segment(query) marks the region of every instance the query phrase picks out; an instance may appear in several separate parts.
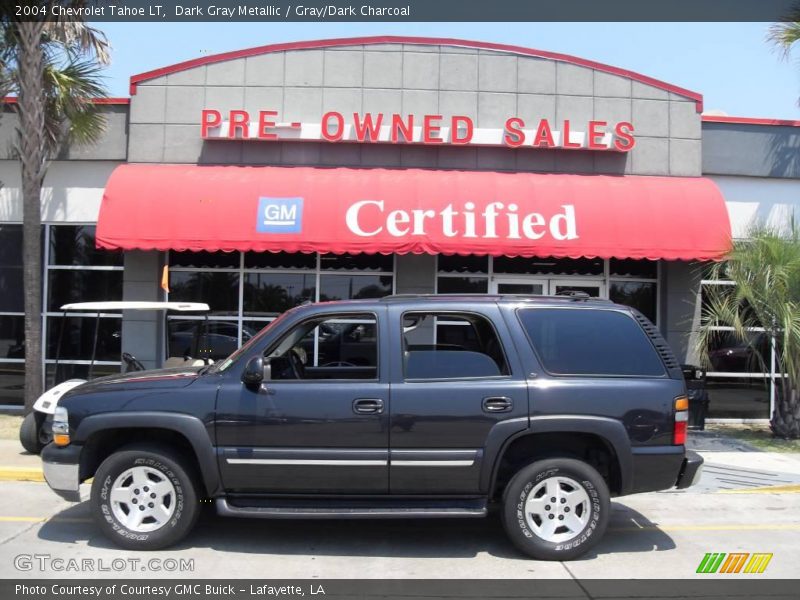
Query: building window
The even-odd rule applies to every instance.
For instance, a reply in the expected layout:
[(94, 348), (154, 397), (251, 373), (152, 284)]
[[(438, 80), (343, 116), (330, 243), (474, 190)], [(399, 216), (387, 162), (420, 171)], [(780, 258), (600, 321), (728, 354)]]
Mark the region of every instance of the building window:
[[(224, 357), (255, 334), (280, 314), (305, 302), (365, 298), (378, 298), (394, 293), (394, 256), (362, 254), (320, 254), (252, 252), (215, 253), (207, 252), (171, 252), (167, 255), (170, 268), (170, 300), (205, 302), (211, 307), (210, 321), (221, 331), (206, 338), (210, 345), (211, 358), (216, 360)], [(205, 317), (172, 315), (170, 319), (169, 356), (182, 356), (188, 323), (202, 321)]]
[(656, 323), (657, 319), (657, 282), (611, 280), (609, 290), (609, 299), (614, 302), (635, 308), (647, 317), (651, 322)]
[(543, 258), (535, 257), (531, 258), (517, 257), (493, 257), (493, 272), (500, 274), (520, 274), (570, 276), (574, 275), (583, 276), (591, 275), (596, 276), (602, 276), (604, 272), (604, 259), (577, 258), (579, 259), (563, 258), (559, 259), (553, 258)]
[(23, 404), (24, 380), (24, 359), (25, 355), (24, 336), (24, 315), (22, 275), (23, 271), (22, 248), (22, 226), (2, 224), (0, 228), (0, 405), (19, 405)]
[(452, 256), (438, 255), (436, 293), (453, 294), (478, 293), (537, 293), (553, 295), (564, 291), (583, 291), (594, 297), (606, 297), (617, 303), (634, 307), (658, 325), (659, 305), (658, 291), (659, 267), (658, 261), (623, 259), (612, 259), (608, 260), (584, 258), (572, 259), (473, 256)]
[[(775, 378), (781, 376), (773, 371), (775, 349), (771, 339), (761, 326), (753, 328), (748, 339), (744, 341), (735, 335), (731, 327), (714, 327), (707, 352), (708, 363), (707, 384), (710, 402), (708, 416), (714, 418), (763, 419), (770, 418), (772, 399), (775, 395)], [(702, 280), (701, 285), (701, 305), (704, 310), (713, 295), (719, 295), (735, 288), (734, 281), (714, 280)], [(766, 360), (766, 364), (762, 364), (761, 356)]]
[(94, 377), (120, 372), (122, 344), (122, 314), (118, 311), (98, 313), (78, 311), (64, 313), (61, 309), (64, 304), (94, 301), (122, 301), (123, 275), (123, 253), (99, 250), (95, 246), (95, 225), (45, 225), (45, 275), (43, 285), (45, 317), (43, 327), (45, 363), (45, 385), (49, 387), (70, 378)]
[(98, 267), (102, 266), (123, 267), (123, 251), (100, 250), (95, 246), (95, 225), (51, 225), (48, 229), (49, 264), (53, 265), (83, 267)]

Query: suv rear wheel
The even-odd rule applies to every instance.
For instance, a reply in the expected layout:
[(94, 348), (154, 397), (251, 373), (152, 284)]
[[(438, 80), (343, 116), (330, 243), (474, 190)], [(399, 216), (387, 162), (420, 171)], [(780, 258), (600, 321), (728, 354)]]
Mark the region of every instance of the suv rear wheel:
[(518, 548), (531, 557), (542, 560), (570, 560), (583, 554), (599, 541), (607, 527), (610, 509), (610, 495), (606, 483), (596, 470), (582, 461), (564, 458), (555, 458), (535, 462), (519, 470), (506, 487), (503, 498), (503, 523), (509, 537)]
[(104, 460), (95, 474), (91, 494), (91, 507), (93, 516), (105, 535), (120, 547), (135, 550), (154, 550), (174, 544), (187, 535), (199, 515), (200, 507), (194, 483), (185, 464), (168, 449), (155, 446), (128, 446), (117, 451)]

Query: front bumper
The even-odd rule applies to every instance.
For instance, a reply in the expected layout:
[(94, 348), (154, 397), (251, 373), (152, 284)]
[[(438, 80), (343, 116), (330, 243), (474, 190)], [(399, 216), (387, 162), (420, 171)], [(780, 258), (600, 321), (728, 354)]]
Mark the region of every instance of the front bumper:
[(42, 450), (42, 460), (44, 477), (51, 489), (64, 499), (71, 502), (80, 502), (79, 485), (80, 487), (79, 460), (80, 447), (74, 447), (58, 448), (50, 444)]
[(693, 451), (687, 450), (679, 476), (676, 483), (676, 488), (681, 489), (685, 489), (698, 483), (702, 473), (703, 459), (700, 455)]

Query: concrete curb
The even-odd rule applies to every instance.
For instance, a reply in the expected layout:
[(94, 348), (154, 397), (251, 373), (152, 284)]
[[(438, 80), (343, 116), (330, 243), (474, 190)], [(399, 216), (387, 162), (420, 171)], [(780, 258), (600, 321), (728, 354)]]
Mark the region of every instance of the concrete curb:
[(0, 466), (0, 481), (12, 481), (35, 482), (44, 482), (43, 470), (40, 468), (20, 467), (6, 466)]

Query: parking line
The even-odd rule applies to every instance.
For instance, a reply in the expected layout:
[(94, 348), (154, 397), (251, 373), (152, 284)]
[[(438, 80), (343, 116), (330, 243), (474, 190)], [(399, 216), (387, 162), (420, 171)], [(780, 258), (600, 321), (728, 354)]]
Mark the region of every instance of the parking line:
[(4, 466), (6, 467), (0, 467), (0, 481), (15, 481), (38, 482), (45, 482), (41, 468), (11, 467)]
[(732, 489), (720, 490), (716, 493), (735, 494), (763, 494), (778, 493), (782, 494), (791, 493), (800, 493), (800, 484), (788, 484), (790, 485), (767, 486), (744, 489)]

